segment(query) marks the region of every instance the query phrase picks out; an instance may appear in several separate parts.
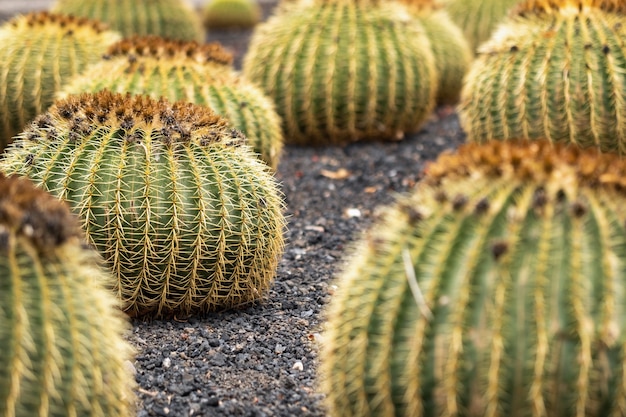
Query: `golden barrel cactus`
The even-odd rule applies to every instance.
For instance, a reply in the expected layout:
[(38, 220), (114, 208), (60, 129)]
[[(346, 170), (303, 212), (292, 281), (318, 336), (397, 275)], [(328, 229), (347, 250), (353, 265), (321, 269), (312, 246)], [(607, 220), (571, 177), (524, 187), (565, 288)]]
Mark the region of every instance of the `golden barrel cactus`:
[(202, 9), (203, 22), (209, 31), (212, 29), (249, 28), (254, 26), (262, 19), (262, 11), (258, 0), (209, 0)]
[(415, 24), (404, 5), (373, 0), (313, 0), (283, 4), (275, 15), (255, 28), (248, 52), (244, 59), (243, 72), (246, 77), (261, 87), (275, 103), (278, 113), (282, 117), (286, 143), (317, 145), (330, 144), (344, 144), (352, 141), (372, 139), (399, 139), (404, 133), (418, 130), (433, 110), (437, 85), (437, 77), (432, 50), (424, 29)]
[(232, 56), (217, 43), (199, 44), (195, 42), (173, 41), (153, 36), (128, 38), (111, 46), (104, 60), (94, 65), (70, 81), (62, 90), (59, 96), (84, 92), (96, 92), (106, 89), (121, 93), (145, 94), (155, 98), (164, 97), (171, 101), (183, 100), (207, 106), (225, 118), (245, 135), (249, 143), (269, 166), (276, 168), (283, 149), (283, 139), (279, 117), (271, 100), (257, 87), (240, 76), (231, 66)]
[(0, 170), (26, 176), (58, 198), (68, 201), (72, 209), (79, 217), (91, 243), (99, 250), (116, 278), (114, 290), (129, 315), (184, 316), (231, 308), (253, 302), (266, 294), (275, 276), (278, 262), (282, 254), (284, 223), (282, 198), (276, 181), (266, 164), (259, 160), (246, 143), (244, 136), (207, 107), (181, 102), (158, 101), (146, 96), (116, 94), (102, 90), (98, 93), (74, 95), (59, 101), (15, 139), (0, 162)]
[(91, 249), (84, 246), (82, 231), (67, 206), (23, 178), (0, 175), (0, 417), (66, 417), (73, 416), (96, 417), (130, 417), (135, 415), (134, 377), (128, 370), (127, 361), (132, 359), (133, 350), (123, 337), (128, 325), (112, 294), (104, 288), (113, 279), (101, 266), (99, 256)]
[(82, 71), (90, 64), (100, 60), (107, 47), (120, 39), (119, 33), (108, 30), (102, 24), (92, 20), (42, 12), (18, 16), (0, 26), (0, 150), (4, 149), (14, 135), (20, 132), (33, 118), (47, 109), (54, 102), (54, 95), (68, 79)]
[(595, 147), (604, 151), (626, 153), (626, 50), (626, 24), (626, 3), (609, 0), (529, 0), (520, 4), (490, 40), (484, 44), (467, 75), (459, 108), (461, 123), (470, 141), (484, 141), (494, 139), (524, 138), (531, 139), (545, 138), (553, 142), (567, 142), (584, 147)]
[(429, 167), (418, 187), (384, 212), (379, 222), (361, 240), (336, 283), (338, 288), (327, 311), (328, 323), (320, 356), (324, 390), (331, 416), (481, 417), (490, 416), (601, 417), (626, 415), (626, 162), (617, 155), (546, 142), (491, 141), (485, 144), (465, 144), (457, 153), (444, 155)]

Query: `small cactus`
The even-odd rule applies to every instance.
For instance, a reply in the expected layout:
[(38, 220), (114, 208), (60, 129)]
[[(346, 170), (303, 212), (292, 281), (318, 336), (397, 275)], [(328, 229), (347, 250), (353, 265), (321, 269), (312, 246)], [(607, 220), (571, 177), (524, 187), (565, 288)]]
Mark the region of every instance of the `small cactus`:
[(132, 349), (122, 336), (128, 325), (110, 293), (102, 287), (112, 279), (99, 265), (99, 256), (82, 245), (82, 234), (76, 220), (65, 205), (43, 191), (34, 187), (27, 179), (0, 175), (0, 344), (0, 413), (2, 417), (29, 417), (36, 416), (59, 417), (78, 416), (93, 417), (134, 416), (133, 378), (125, 363), (132, 358)]
[(568, 142), (584, 147), (595, 147), (601, 150), (626, 153), (626, 74), (623, 69), (626, 65), (626, 18), (623, 5), (619, 10), (612, 0), (533, 0), (521, 3), (488, 42), (483, 45), (466, 78), (459, 108), (461, 123), (470, 141), (517, 138), (533, 139), (546, 138), (553, 142)]
[(51, 8), (54, 12), (86, 17), (101, 20), (120, 32), (126, 37), (134, 35), (155, 35), (173, 39), (203, 42), (204, 38), (204, 33), (201, 20), (190, 4), (185, 0), (57, 0)]
[(435, 0), (399, 0), (406, 5), (424, 29), (430, 41), (434, 55), (437, 73), (439, 80), (436, 99), (438, 104), (451, 105), (458, 103), (464, 76), (469, 68), (473, 55), (462, 31), (450, 18), (445, 9)]
[(238, 28), (250, 28), (257, 24), (261, 19), (262, 15), (260, 6), (257, 0), (209, 0), (202, 10), (204, 24), (209, 30), (213, 29)]
[(283, 203), (273, 175), (245, 143), (243, 135), (206, 107), (183, 102), (171, 103), (163, 99), (157, 101), (146, 96), (124, 95), (103, 91), (92, 94), (81, 94), (59, 101), (45, 114), (37, 118), (27, 130), (17, 137), (0, 162), (0, 170), (27, 176), (54, 195), (67, 201), (80, 218), (90, 241), (101, 253), (117, 279), (114, 290), (129, 315), (182, 316), (229, 308), (249, 303), (265, 295), (274, 277), (283, 246)]
[(321, 353), (323, 386), (332, 416), (533, 416), (575, 416), (598, 417), (624, 415), (626, 404), (626, 296), (626, 161), (613, 154), (546, 142), (493, 142), (465, 145), (455, 154), (447, 154), (431, 165), (419, 187), (388, 209), (360, 243), (337, 283), (338, 288), (327, 311), (328, 322)]
[(47, 109), (53, 102), (55, 93), (67, 79), (83, 70), (88, 65), (99, 60), (109, 45), (119, 40), (120, 36), (117, 32), (109, 31), (101, 23), (81, 18), (77, 18), (43, 12), (39, 12), (18, 16), (0, 26), (0, 95), (0, 151), (5, 148), (15, 134), (19, 133), (33, 118)]
[(403, 5), (372, 0), (313, 0), (283, 4), (275, 15), (265, 22), (256, 26), (243, 67), (244, 75), (263, 89), (275, 102), (278, 113), (282, 117), (286, 142), (306, 145), (344, 144), (356, 140), (401, 138), (405, 132), (418, 131), (434, 107), (437, 81), (433, 54), (427, 36), (411, 17)]
[(239, 76), (230, 65), (233, 57), (217, 44), (200, 45), (194, 42), (172, 41), (152, 36), (148, 37), (135, 37), (121, 41), (110, 47), (106, 59), (88, 69), (65, 86), (59, 97), (84, 92), (94, 92), (106, 89), (121, 93), (146, 94), (155, 98), (164, 97), (171, 101), (183, 100), (207, 106), (225, 118), (248, 138), (249, 143), (269, 166), (276, 169), (283, 147), (283, 138), (279, 118), (270, 99), (257, 87)]
[(480, 44), (487, 40), (497, 26), (506, 16), (508, 11), (520, 1), (518, 0), (446, 0), (445, 7), (450, 17), (462, 30), (470, 46), (470, 50), (474, 53)]

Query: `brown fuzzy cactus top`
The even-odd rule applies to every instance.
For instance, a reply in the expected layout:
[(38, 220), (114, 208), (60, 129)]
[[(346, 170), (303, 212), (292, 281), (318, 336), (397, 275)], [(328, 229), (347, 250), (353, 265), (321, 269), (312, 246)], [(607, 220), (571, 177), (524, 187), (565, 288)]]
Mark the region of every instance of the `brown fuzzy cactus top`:
[(213, 62), (218, 64), (230, 66), (233, 61), (233, 56), (218, 43), (200, 44), (194, 41), (169, 40), (158, 36), (134, 36), (122, 40), (112, 45), (108, 51), (108, 55), (113, 57), (118, 56), (138, 56), (156, 58), (166, 58), (180, 60), (192, 60), (199, 63)]
[(565, 9), (577, 9), (580, 11), (591, 8), (599, 9), (609, 13), (626, 14), (626, 3), (622, 0), (524, 0), (511, 10), (511, 14), (520, 16), (549, 14), (561, 12)]
[(68, 31), (83, 28), (88, 28), (97, 32), (100, 33), (109, 29), (108, 25), (96, 20), (68, 15), (50, 13), (46, 11), (42, 11), (38, 12), (34, 12), (24, 15), (19, 15), (13, 18), (9, 23), (11, 25), (15, 27), (24, 26), (36, 27), (37, 26), (46, 26), (51, 24), (57, 26), (66, 27)]

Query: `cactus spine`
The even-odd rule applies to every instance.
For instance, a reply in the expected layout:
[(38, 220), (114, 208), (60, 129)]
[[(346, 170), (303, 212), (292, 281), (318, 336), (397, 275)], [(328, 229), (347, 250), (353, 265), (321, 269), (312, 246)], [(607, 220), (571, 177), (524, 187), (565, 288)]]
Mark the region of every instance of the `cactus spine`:
[(106, 59), (92, 66), (65, 86), (60, 96), (84, 92), (95, 92), (106, 89), (121, 93), (146, 94), (155, 98), (164, 97), (171, 101), (183, 100), (207, 106), (226, 118), (235, 128), (241, 130), (248, 139), (249, 143), (269, 166), (276, 169), (283, 147), (283, 139), (279, 118), (270, 99), (257, 87), (244, 79), (231, 68), (232, 56), (217, 44), (200, 45), (194, 42), (170, 41), (157, 37), (135, 37), (118, 42), (110, 47)]
[(53, 12), (86, 17), (101, 20), (120, 32), (126, 37), (134, 35), (155, 35), (173, 39), (203, 42), (204, 38), (204, 33), (201, 20), (191, 6), (184, 0), (57, 0), (52, 7)]
[(322, 353), (323, 386), (332, 416), (475, 416), (504, 415), (583, 416), (592, 417), (624, 415), (626, 404), (626, 238), (626, 163), (616, 155), (545, 142), (493, 142), (465, 145), (455, 154), (446, 154), (430, 166), (420, 186), (385, 212), (381, 221), (365, 236), (337, 282), (338, 288), (327, 312), (328, 322)]
[(247, 28), (252, 27), (260, 21), (262, 16), (261, 8), (257, 0), (210, 0), (204, 7), (202, 11), (204, 24), (210, 30), (214, 28), (218, 29), (231, 28)]
[(508, 11), (520, 1), (518, 0), (447, 0), (445, 7), (451, 18), (462, 30), (469, 44), (472, 54), (485, 41), (489, 38), (496, 27), (506, 16)]
[(0, 340), (3, 346), (0, 350), (0, 417), (48, 416), (53, 417), (80, 416), (104, 417), (111, 416), (129, 417), (134, 414), (133, 376), (128, 373), (124, 364), (132, 355), (132, 349), (122, 337), (127, 325), (111, 294), (102, 287), (112, 279), (98, 264), (98, 256), (91, 250), (81, 246), (82, 234), (75, 219), (66, 206), (41, 190), (35, 188), (28, 179), (0, 176)]
[(344, 144), (350, 141), (372, 139), (398, 139), (405, 133), (418, 130), (433, 109), (437, 83), (433, 54), (424, 31), (415, 24), (404, 6), (394, 3), (381, 4), (377, 1), (314, 0), (310, 2), (285, 3), (273, 17), (256, 27), (243, 66), (244, 75), (263, 89), (276, 103), (278, 113), (283, 119), (285, 139), (288, 143), (320, 145), (325, 144)]
[(83, 70), (86, 66), (100, 59), (108, 46), (119, 40), (119, 34), (105, 29), (100, 23), (83, 19), (40, 12), (19, 16), (0, 26), (0, 104), (0, 150), (4, 149), (14, 135), (20, 132), (33, 118), (47, 109), (53, 102), (55, 93), (67, 79)]
[(596, 147), (604, 151), (626, 152), (626, 94), (623, 87), (626, 83), (626, 73), (622, 70), (626, 65), (626, 50), (623, 40), (626, 36), (626, 19), (622, 10), (615, 8), (610, 1), (575, 1), (563, 0), (558, 2), (528, 1), (520, 5), (489, 42), (483, 45), (466, 78), (460, 105), (461, 122), (470, 140), (479, 142), (491, 139), (528, 138), (546, 138), (554, 142), (568, 142), (585, 147)]
[(206, 107), (180, 102), (157, 101), (145, 96), (122, 95), (103, 91), (95, 94), (82, 94), (59, 101), (17, 138), (0, 163), (0, 170), (27, 176), (59, 198), (66, 200), (81, 219), (90, 241), (102, 254), (117, 279), (114, 289), (129, 315), (181, 316), (234, 307), (251, 302), (263, 296), (271, 284), (283, 247), (283, 230), (282, 199), (269, 168), (254, 155), (241, 134)]

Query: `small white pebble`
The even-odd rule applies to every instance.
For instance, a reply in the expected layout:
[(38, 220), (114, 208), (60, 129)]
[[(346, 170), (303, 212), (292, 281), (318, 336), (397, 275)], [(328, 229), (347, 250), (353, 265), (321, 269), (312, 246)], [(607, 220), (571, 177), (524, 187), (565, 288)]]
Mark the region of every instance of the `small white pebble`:
[(298, 360), (298, 361), (295, 362), (292, 367), (293, 370), (302, 371), (303, 371), (304, 367), (302, 362)]
[(167, 357), (163, 360), (162, 365), (162, 367), (165, 368), (169, 368), (171, 365), (171, 359), (168, 357)]
[(361, 217), (361, 213), (360, 209), (356, 208), (349, 208), (345, 210), (345, 212), (346, 216), (350, 218)]

